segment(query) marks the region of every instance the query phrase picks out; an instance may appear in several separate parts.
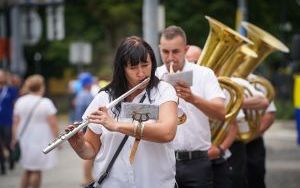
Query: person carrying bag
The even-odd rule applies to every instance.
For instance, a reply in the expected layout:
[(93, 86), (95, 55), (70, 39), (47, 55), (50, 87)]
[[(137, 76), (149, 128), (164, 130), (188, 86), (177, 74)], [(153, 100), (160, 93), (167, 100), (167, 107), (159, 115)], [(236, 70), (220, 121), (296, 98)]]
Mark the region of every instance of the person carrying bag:
[(26, 129), (27, 128), (32, 116), (34, 111), (40, 102), (42, 98), (38, 100), (31, 110), (24, 124), (24, 127), (23, 125), (21, 132), (20, 130), (20, 134), (15, 143), (12, 149), (12, 157), (14, 161), (18, 162), (20, 160), (21, 156), (21, 151), (20, 144), (19, 142), (24, 133)]

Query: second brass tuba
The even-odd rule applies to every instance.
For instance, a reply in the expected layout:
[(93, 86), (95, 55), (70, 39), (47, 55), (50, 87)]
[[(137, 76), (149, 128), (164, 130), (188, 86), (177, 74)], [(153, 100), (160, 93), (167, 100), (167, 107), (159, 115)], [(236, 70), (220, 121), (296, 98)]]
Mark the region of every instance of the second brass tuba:
[[(257, 57), (253, 57), (249, 56), (246, 57), (244, 62), (240, 65), (234, 73), (234, 76), (239, 77), (244, 79), (248, 79), (249, 74), (254, 71), (257, 66), (270, 54), (275, 51), (279, 51), (287, 53), (290, 51), (283, 43), (273, 36), (260, 28), (250, 23), (246, 22), (242, 22), (242, 26), (246, 29), (247, 33), (247, 37), (255, 43), (249, 46), (257, 55)], [(255, 110), (244, 110), (245, 115), (245, 119), (247, 123), (249, 129), (247, 135), (243, 131), (239, 131), (238, 135), (238, 139), (244, 142), (249, 142), (256, 137), (260, 124), (260, 117), (262, 113)], [(262, 78), (258, 79), (248, 80), (253, 83), (260, 83), (261, 86), (265, 87), (266, 95), (269, 100), (273, 100), (275, 94), (273, 87), (269, 82)], [(252, 95), (248, 91), (248, 95)], [(244, 89), (247, 90), (247, 88)]]

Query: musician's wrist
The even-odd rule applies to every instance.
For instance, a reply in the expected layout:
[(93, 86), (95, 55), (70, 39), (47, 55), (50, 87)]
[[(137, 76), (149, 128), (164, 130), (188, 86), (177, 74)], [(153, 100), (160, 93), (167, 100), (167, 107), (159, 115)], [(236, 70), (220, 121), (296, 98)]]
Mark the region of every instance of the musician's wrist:
[(112, 123), (115, 125), (113, 126), (114, 128), (113, 132), (121, 132), (121, 128), (120, 124), (116, 121)]
[(218, 145), (217, 148), (219, 152), (219, 155), (220, 157), (224, 157), (225, 153), (225, 151), (222, 146)]
[(132, 134), (134, 138), (135, 136), (137, 139), (141, 139), (143, 136), (144, 132), (144, 128), (145, 126), (143, 122), (135, 121), (133, 123), (133, 130)]

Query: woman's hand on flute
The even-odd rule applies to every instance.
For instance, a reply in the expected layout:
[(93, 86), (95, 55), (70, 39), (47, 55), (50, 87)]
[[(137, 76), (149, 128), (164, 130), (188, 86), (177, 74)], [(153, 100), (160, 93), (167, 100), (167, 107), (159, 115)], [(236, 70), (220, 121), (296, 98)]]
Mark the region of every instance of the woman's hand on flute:
[(116, 121), (109, 115), (106, 107), (100, 107), (98, 110), (90, 114), (88, 117), (89, 122), (103, 125), (105, 128), (111, 131), (116, 132), (118, 129), (118, 125), (117, 121)]
[[(81, 150), (84, 144), (84, 137), (83, 139), (84, 133), (82, 131), (78, 131), (78, 132), (73, 135), (73, 136), (68, 139), (68, 141), (74, 150), (77, 151)], [(73, 125), (68, 125), (65, 129), (66, 132), (69, 132), (75, 128), (75, 126)]]

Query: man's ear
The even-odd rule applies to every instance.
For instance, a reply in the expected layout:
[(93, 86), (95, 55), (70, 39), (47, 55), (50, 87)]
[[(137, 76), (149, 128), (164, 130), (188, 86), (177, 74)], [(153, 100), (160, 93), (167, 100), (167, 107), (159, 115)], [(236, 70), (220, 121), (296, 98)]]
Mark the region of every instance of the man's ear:
[(185, 52), (186, 54), (188, 50), (190, 46), (190, 45), (186, 45), (185, 48)]

